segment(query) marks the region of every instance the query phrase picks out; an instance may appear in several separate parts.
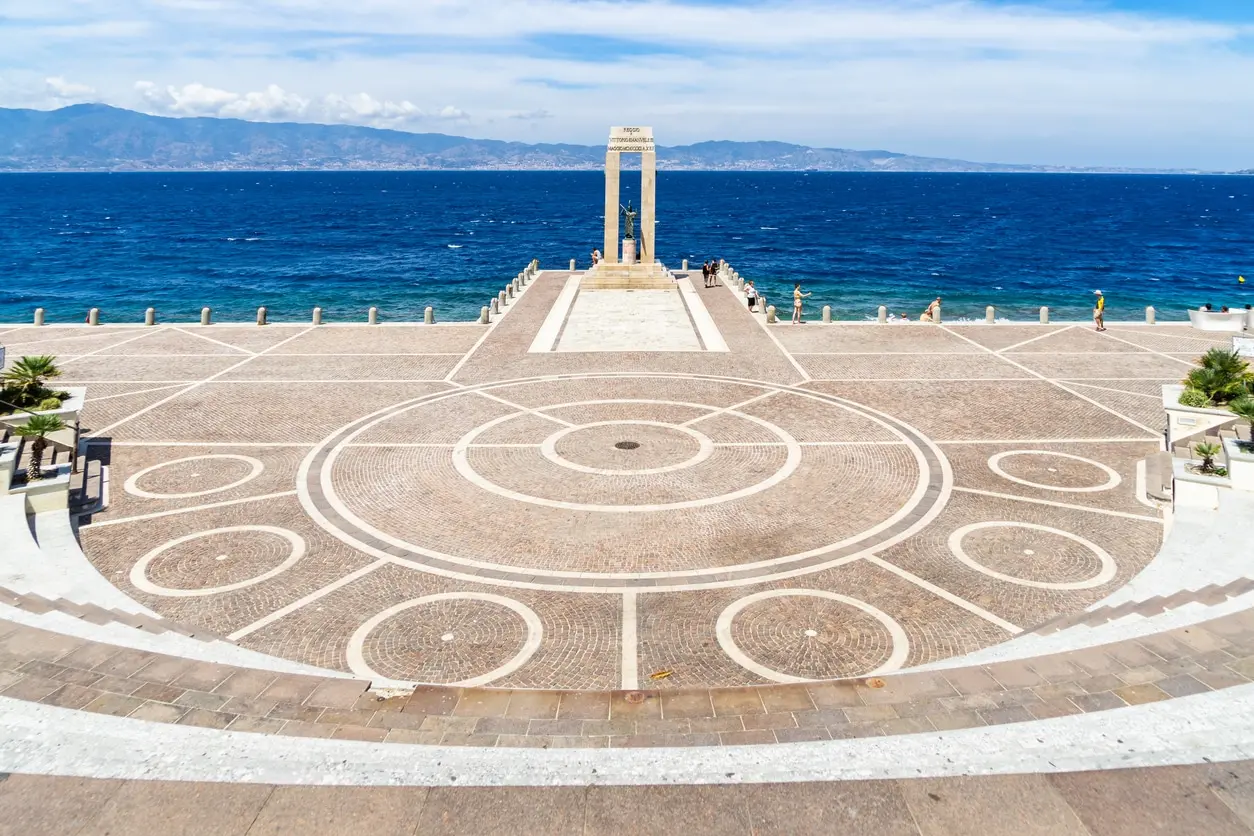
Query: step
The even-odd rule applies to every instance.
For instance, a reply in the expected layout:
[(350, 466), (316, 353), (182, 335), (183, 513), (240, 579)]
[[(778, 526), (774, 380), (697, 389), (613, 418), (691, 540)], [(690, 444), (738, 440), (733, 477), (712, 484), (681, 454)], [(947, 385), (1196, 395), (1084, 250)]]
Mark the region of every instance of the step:
[[(157, 615), (121, 591), (102, 575), (83, 553), (77, 539), (75, 529), (66, 510), (34, 515), (35, 532), (39, 554), (35, 564), (38, 570), (30, 572), (27, 586), (17, 591), (36, 593), (51, 599), (64, 599), (81, 604), (94, 604), (105, 609), (114, 609), (151, 617)], [(1, 585), (13, 588), (11, 584), (0, 582)]]

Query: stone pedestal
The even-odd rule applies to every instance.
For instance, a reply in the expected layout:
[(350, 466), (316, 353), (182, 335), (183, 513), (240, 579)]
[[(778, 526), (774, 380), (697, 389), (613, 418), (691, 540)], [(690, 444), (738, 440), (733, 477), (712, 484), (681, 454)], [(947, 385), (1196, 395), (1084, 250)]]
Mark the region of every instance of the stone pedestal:
[(627, 265), (631, 265), (636, 263), (636, 239), (623, 239), (622, 244), (622, 256), (621, 263)]

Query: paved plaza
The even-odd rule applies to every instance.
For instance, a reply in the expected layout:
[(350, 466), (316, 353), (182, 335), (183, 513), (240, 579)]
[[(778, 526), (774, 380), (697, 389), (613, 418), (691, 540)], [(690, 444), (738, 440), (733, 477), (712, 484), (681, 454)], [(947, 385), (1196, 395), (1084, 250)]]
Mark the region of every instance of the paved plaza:
[(1163, 539), (1164, 519), (1146, 494), (1138, 463), (1161, 447), (1161, 384), (1177, 382), (1206, 348), (1227, 342), (1180, 325), (1113, 326), (1103, 334), (1080, 325), (768, 324), (729, 287), (578, 293), (577, 274), (545, 270), (490, 324), (342, 326), (242, 325), (13, 329), (2, 334), (11, 355), (56, 353), (68, 384), (89, 387), (83, 430), (109, 471), (108, 507), (80, 529), (85, 554), (109, 581), (162, 616), (205, 627), (252, 649), (382, 682), (586, 690), (739, 686), (882, 674), (994, 645), (1111, 594), (1150, 562)]

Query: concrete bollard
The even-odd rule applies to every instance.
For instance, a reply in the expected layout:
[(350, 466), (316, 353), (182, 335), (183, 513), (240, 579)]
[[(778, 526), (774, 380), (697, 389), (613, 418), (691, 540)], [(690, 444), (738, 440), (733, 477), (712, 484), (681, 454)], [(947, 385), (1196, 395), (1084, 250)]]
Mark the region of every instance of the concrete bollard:
[(822, 311), (822, 321), (825, 323), (830, 323), (832, 320), (832, 312), (830, 306), (823, 306)]
[(200, 323), (203, 326), (209, 326), (211, 323), (211, 308), (207, 307), (202, 307)]
[(263, 306), (257, 309), (256, 322), (258, 326), (263, 326), (267, 325), (267, 308)]
[(569, 270), (572, 272), (576, 271), (577, 267), (576, 264), (576, 259), (571, 259), (570, 262)]
[(146, 309), (144, 321), (145, 326), (154, 326), (156, 322), (156, 313), (154, 308), (150, 307)]
[(881, 324), (886, 324), (888, 315), (886, 306), (879, 306), (878, 311), (878, 322)]
[(45, 319), (45, 310), (42, 308), (37, 308), (34, 312), (33, 324), (36, 326), (43, 326)]
[(522, 280), (516, 278), (512, 283), (512, 290), (514, 295), (517, 295), (522, 285)]
[(512, 281), (517, 285), (523, 285), (531, 279), (531, 275), (525, 271), (517, 275), (517, 277)]
[(482, 306), (480, 313), (479, 320), (478, 320), (480, 324), (489, 324), (490, 320), (489, 307), (487, 306)]
[(986, 324), (995, 324), (995, 307), (991, 305), (986, 307)]
[(507, 299), (507, 295), (505, 291), (500, 291), (497, 298), (498, 307), (502, 309), (506, 307), (508, 303)]
[(737, 277), (736, 282), (739, 290), (743, 291), (745, 286), (745, 281), (742, 277)]
[(767, 322), (770, 323), (774, 323), (777, 321), (776, 316), (776, 310), (774, 306), (770, 306), (766, 308)]
[(934, 309), (933, 315), (931, 321), (935, 324), (942, 324), (942, 305), (937, 305)]
[(1152, 325), (1156, 324), (1156, 309), (1152, 306), (1147, 306), (1145, 313), (1145, 319), (1147, 324)]
[(682, 271), (687, 272), (689, 269), (689, 263), (688, 259), (682, 259)]
[(312, 313), (312, 325), (317, 326), (322, 325), (323, 312), (321, 307), (314, 307)]
[(378, 308), (373, 306), (368, 309), (368, 324), (373, 325), (378, 325)]
[(1049, 309), (1045, 306), (1041, 306), (1040, 311), (1039, 318), (1040, 324), (1049, 324)]
[(500, 308), (499, 301), (497, 297), (493, 297), (490, 301), (490, 313), (494, 315), (499, 314)]
[(512, 299), (514, 296), (514, 287), (513, 283), (505, 285), (505, 291), (507, 299)]
[(88, 324), (92, 326), (99, 326), (99, 308), (91, 308), (88, 314)]
[(434, 308), (431, 306), (427, 306), (424, 311), (424, 324), (434, 324), (435, 320), (434, 313)]

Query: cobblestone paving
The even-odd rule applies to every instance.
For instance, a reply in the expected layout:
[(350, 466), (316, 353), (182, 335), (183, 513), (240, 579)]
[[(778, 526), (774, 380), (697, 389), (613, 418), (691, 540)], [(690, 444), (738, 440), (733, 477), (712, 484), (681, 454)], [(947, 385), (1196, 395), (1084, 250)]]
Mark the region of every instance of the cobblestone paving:
[(1225, 341), (1178, 326), (1118, 326), (1103, 334), (1074, 325), (767, 324), (727, 287), (700, 291), (729, 353), (527, 353), (568, 274), (548, 271), (528, 286), (490, 325), (380, 326), (236, 325), (42, 329), (27, 342), (67, 359), (66, 381), (90, 387), (83, 423), (99, 435), (91, 450), (109, 465), (112, 504), (81, 529), (85, 552), (105, 576), (148, 607), (274, 654), (375, 679), (529, 689), (681, 689), (865, 676), (976, 650), (1102, 598), (1145, 566), (1162, 542), (1160, 511), (1137, 493), (1137, 463), (1155, 450), (1162, 423), (1159, 386), (1179, 379), (1205, 348)]

